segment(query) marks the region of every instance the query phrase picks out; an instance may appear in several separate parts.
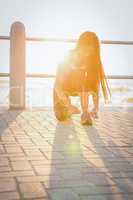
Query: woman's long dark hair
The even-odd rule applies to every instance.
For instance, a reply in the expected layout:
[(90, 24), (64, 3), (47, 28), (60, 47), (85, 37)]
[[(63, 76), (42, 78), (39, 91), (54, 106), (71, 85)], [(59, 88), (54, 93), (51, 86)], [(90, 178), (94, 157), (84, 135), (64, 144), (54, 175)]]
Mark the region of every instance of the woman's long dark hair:
[[(93, 67), (92, 65), (91, 73), (91, 77), (94, 81), (93, 85), (94, 84), (97, 85), (101, 84), (101, 86), (103, 94), (105, 101), (110, 99), (111, 95), (110, 90), (108, 85), (106, 76), (101, 62), (100, 55), (100, 44), (99, 40), (97, 36), (94, 32), (85, 32), (81, 34), (77, 42), (76, 49), (81, 49), (83, 47), (87, 46), (91, 46), (93, 50), (92, 62), (91, 60)], [(90, 62), (90, 60), (87, 61)]]

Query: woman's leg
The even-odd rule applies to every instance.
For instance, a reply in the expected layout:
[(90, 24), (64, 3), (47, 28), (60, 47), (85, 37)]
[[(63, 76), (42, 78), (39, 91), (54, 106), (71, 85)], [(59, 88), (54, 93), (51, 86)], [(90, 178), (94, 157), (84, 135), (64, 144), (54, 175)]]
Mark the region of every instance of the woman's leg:
[(99, 97), (98, 92), (94, 94), (93, 97), (94, 110), (98, 111), (99, 107)]
[(94, 106), (92, 111), (92, 115), (95, 119), (95, 116), (97, 119), (98, 116), (97, 115), (99, 108), (99, 93), (97, 92), (92, 95), (93, 101), (93, 106)]
[(80, 100), (82, 111), (83, 113), (88, 112), (88, 92), (81, 92), (80, 95)]
[(92, 125), (92, 120), (90, 114), (88, 110), (88, 102), (89, 104), (88, 99), (88, 92), (81, 92), (80, 95), (80, 100), (82, 111), (81, 119), (81, 123), (84, 125)]
[(62, 89), (60, 88), (55, 85), (53, 94), (54, 96), (53, 95), (54, 109), (55, 115), (58, 120), (61, 121), (68, 119), (71, 115), (69, 111), (70, 104), (70, 100), (68, 96), (66, 95), (64, 91), (60, 90)]
[(55, 102), (58, 103), (58, 102), (62, 103), (65, 107), (69, 107), (71, 104), (70, 98), (69, 97), (62, 89), (59, 85), (55, 84), (54, 88)]

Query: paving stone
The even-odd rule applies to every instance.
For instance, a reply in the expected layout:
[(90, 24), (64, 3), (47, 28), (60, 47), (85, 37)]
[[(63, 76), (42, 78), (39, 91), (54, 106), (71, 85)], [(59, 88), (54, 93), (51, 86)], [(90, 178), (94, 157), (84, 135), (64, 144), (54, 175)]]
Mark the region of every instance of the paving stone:
[(0, 192), (0, 200), (16, 200), (20, 199), (19, 193), (17, 192)]
[(49, 190), (49, 193), (51, 200), (80, 200), (80, 197), (70, 189), (51, 189), (53, 190)]
[(1, 172), (0, 174), (0, 178), (12, 177), (25, 176), (31, 176), (35, 175), (34, 172), (35, 171), (12, 171), (8, 172)]
[(21, 153), (22, 151), (23, 150), (19, 147), (5, 147), (5, 148), (8, 154), (9, 153)]
[(23, 170), (21, 171), (27, 170), (31, 170), (32, 169), (30, 163), (27, 161), (13, 161), (15, 162), (11, 162), (11, 164), (13, 168), (14, 171)]
[(85, 187), (79, 187), (73, 188), (73, 191), (80, 195), (94, 195), (98, 194), (96, 195), (107, 194), (113, 194), (122, 193), (122, 191), (119, 187), (115, 186), (101, 186), (89, 185)]
[(6, 172), (11, 171), (11, 167), (7, 166), (3, 166), (1, 167), (0, 168), (0, 172)]
[(43, 156), (31, 156), (19, 155), (21, 156), (13, 155), (15, 156), (10, 156), (10, 160), (13, 161), (33, 161), (34, 164), (34, 160), (36, 162), (37, 161), (41, 162), (42, 160), (44, 163), (44, 160), (48, 160)]
[(9, 162), (7, 158), (0, 158), (0, 166), (6, 166), (10, 163)]
[(36, 149), (32, 150), (34, 149), (24, 149), (24, 153), (25, 152), (27, 156), (43, 156), (42, 152), (40, 150)]
[(19, 186), (21, 192), (23, 196), (23, 198), (30, 198), (28, 199), (32, 198), (47, 197), (47, 194), (45, 190), (40, 183), (35, 183), (29, 182), (31, 183), (20, 183)]
[(14, 191), (16, 190), (16, 185), (14, 179), (0, 179), (0, 192)]
[(131, 193), (132, 192), (133, 194), (133, 178), (114, 178), (113, 180), (116, 185), (120, 188), (121, 188), (122, 191), (126, 193)]
[[(39, 165), (38, 166), (34, 166), (34, 168), (37, 174), (40, 175), (56, 175), (57, 173), (57, 169), (55, 168), (50, 167), (52, 166)], [(59, 173), (58, 174), (59, 176)]]
[(115, 194), (111, 195), (113, 194), (109, 194), (107, 195), (92, 195), (94, 196), (90, 195), (87, 196), (85, 195), (86, 196), (82, 195), (80, 196), (80, 200), (132, 200), (133, 199), (133, 195), (131, 194), (128, 195), (128, 194), (123, 195), (125, 194)]
[(93, 185), (93, 183), (89, 183), (88, 181), (79, 179), (73, 180), (75, 179), (67, 180), (62, 179), (60, 180), (61, 179), (57, 180), (59, 179), (54, 180), (51, 176), (49, 179), (50, 180), (48, 180), (44, 182), (45, 188), (49, 189), (52, 188), (54, 189), (57, 188), (55, 189), (59, 188), (57, 189), (62, 188), (69, 188), (76, 187), (74, 188), (79, 187)]
[(5, 150), (3, 146), (1, 144), (0, 146), (0, 154), (5, 153)]
[(53, 181), (56, 180), (54, 181), (63, 180), (58, 176), (49, 176), (51, 177), (47, 176), (26, 176), (22, 177), (17, 177), (18, 182), (24, 183), (29, 182), (46, 182)]
[(60, 123), (57, 122), (51, 110), (39, 110), (11, 111), (4, 112), (0, 110), (0, 113), (2, 121), (0, 119), (0, 131), (1, 135), (0, 140), (0, 200), (30, 199), (47, 200), (113, 200), (133, 200), (133, 148), (132, 144), (133, 140), (133, 120), (133, 112), (131, 111), (114, 108), (111, 110), (104, 110), (99, 113), (99, 119), (97, 119), (92, 127), (84, 127), (79, 123), (80, 119), (79, 115), (73, 117), (72, 121)]

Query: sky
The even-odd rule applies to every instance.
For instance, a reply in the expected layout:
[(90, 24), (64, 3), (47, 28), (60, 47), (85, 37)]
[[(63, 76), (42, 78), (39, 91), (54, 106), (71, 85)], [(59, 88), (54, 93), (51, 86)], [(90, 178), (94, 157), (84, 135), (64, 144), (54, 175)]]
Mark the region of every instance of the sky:
[[(27, 37), (45, 37), (78, 38), (81, 33), (85, 31), (94, 31), (98, 36), (100, 40), (120, 40), (133, 41), (133, 26), (132, 24), (133, 14), (132, 10), (133, 6), (133, 0), (61, 0), (0, 0), (0, 36), (4, 35), (7, 36), (10, 34), (10, 27), (13, 22), (18, 21), (24, 23)], [(55, 73), (58, 63), (62, 60), (68, 49), (73, 48), (74, 44), (43, 43), (35, 42), (27, 42), (26, 55), (26, 65), (27, 73)], [(101, 56), (104, 67), (107, 74), (133, 75), (133, 46), (107, 45), (101, 44)], [(9, 71), (9, 41), (0, 41), (0, 72), (5, 72)]]

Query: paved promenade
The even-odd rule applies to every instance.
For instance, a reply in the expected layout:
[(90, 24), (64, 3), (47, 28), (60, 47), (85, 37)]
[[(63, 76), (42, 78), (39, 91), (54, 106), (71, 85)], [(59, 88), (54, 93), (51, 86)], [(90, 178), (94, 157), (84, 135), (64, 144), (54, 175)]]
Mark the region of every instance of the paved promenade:
[(24, 199), (35, 200), (133, 200), (133, 110), (129, 109), (113, 108), (115, 109), (106, 109), (99, 113), (99, 119), (97, 119), (92, 127), (83, 126), (79, 124), (80, 116), (76, 114), (71, 121), (60, 123), (57, 122), (51, 110), (39, 110), (12, 111), (0, 109), (0, 200), (26, 200)]

